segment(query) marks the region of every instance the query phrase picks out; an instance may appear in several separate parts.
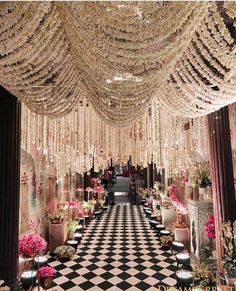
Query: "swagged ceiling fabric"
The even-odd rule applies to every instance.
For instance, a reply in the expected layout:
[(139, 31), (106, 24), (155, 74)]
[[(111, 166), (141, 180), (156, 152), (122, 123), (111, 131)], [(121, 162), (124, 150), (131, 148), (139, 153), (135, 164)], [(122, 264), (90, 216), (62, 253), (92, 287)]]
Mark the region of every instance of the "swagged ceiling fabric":
[(0, 7), (0, 83), (25, 103), (29, 108), (38, 113), (52, 117), (60, 116), (72, 110), (77, 103), (86, 98), (103, 120), (113, 125), (124, 126), (140, 117), (154, 98), (172, 114), (191, 118), (204, 115), (236, 101), (236, 4), (231, 2), (36, 2), (1, 2)]

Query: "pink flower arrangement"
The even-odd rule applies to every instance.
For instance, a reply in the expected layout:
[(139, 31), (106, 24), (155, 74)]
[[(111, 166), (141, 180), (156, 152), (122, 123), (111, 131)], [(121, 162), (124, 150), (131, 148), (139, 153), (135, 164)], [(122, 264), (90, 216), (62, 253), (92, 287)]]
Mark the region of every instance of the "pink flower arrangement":
[(169, 196), (172, 204), (175, 208), (181, 212), (181, 213), (186, 214), (188, 213), (188, 209), (185, 207), (183, 205), (178, 199), (176, 195), (176, 187), (173, 185), (172, 185), (169, 190)]
[(24, 235), (19, 239), (18, 244), (18, 252), (21, 257), (26, 258), (33, 258), (37, 256), (41, 252), (47, 248), (47, 242), (40, 236), (36, 234), (26, 234), (28, 235)]
[(80, 202), (76, 200), (71, 200), (73, 201), (69, 201), (69, 207), (71, 208), (75, 208), (79, 206)]
[(93, 190), (94, 190), (94, 192), (98, 193), (102, 193), (106, 190), (101, 186), (96, 186)]
[(215, 227), (214, 216), (212, 215), (210, 215), (208, 219), (208, 220), (204, 226), (205, 227), (205, 231), (208, 237), (213, 237), (214, 239), (215, 235)]
[(44, 267), (39, 268), (38, 274), (39, 278), (43, 278), (54, 277), (56, 273), (56, 270), (52, 267), (48, 266), (44, 266)]

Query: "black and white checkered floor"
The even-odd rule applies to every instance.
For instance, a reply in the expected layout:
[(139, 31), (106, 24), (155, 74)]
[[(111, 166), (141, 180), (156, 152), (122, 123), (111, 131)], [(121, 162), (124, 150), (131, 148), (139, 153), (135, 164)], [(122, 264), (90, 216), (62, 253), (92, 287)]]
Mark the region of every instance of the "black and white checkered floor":
[(155, 230), (150, 230), (149, 222), (140, 206), (132, 206), (128, 204), (114, 205), (99, 219), (94, 219), (85, 231), (83, 236), (82, 243), (78, 247), (76, 255), (70, 260), (63, 262), (58, 261), (52, 258), (49, 259), (50, 265), (57, 269), (57, 275), (54, 281), (55, 284), (54, 291), (69, 290), (73, 291), (86, 290), (90, 290), (94, 291), (105, 290), (115, 291), (124, 290), (128, 291), (143, 290), (153, 291), (162, 286), (173, 286), (176, 284), (175, 275), (176, 267), (175, 258), (170, 251), (166, 251), (162, 250), (159, 244)]

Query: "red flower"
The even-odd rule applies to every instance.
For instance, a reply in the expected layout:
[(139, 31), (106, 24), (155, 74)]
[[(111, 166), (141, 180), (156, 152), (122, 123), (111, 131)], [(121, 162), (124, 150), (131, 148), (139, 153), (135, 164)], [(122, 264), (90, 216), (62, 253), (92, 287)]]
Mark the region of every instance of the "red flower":
[(208, 237), (215, 237), (215, 227), (214, 216), (212, 215), (210, 215), (207, 222), (206, 221), (205, 227), (205, 231)]

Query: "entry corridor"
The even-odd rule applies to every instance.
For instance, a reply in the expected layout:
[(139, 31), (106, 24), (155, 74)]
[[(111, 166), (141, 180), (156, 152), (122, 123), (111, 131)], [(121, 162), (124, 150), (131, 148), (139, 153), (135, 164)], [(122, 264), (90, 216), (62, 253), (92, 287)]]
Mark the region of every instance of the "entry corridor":
[(55, 284), (54, 291), (69, 290), (73, 291), (86, 290), (92, 291), (107, 290), (114, 291), (125, 290), (129, 291), (144, 290), (153, 291), (162, 286), (173, 286), (176, 284), (175, 277), (176, 265), (175, 258), (170, 251), (163, 251), (160, 246), (155, 231), (150, 229), (149, 223), (140, 206), (132, 206), (128, 204), (114, 205), (99, 219), (94, 219), (84, 232), (82, 242), (78, 247), (76, 255), (70, 260), (63, 262), (57, 261), (52, 258), (49, 259), (50, 265), (57, 269), (57, 276), (54, 280)]

